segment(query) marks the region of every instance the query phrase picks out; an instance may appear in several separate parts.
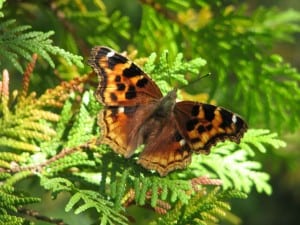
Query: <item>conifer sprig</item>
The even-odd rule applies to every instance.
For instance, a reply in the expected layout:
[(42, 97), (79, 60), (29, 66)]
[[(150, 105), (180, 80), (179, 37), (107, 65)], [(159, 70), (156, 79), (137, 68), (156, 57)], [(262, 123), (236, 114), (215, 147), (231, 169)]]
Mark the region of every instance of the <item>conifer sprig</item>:
[(7, 63), (11, 63), (15, 68), (21, 72), (23, 71), (19, 58), (23, 58), (27, 61), (31, 61), (31, 55), (35, 53), (37, 54), (49, 63), (51, 67), (55, 66), (54, 62), (49, 54), (57, 55), (63, 57), (69, 64), (73, 63), (80, 67), (84, 66), (81, 61), (82, 61), (82, 57), (73, 54), (55, 46), (52, 44), (53, 42), (50, 38), (55, 32), (51, 31), (44, 33), (45, 32), (32, 31), (30, 26), (27, 25), (15, 26), (16, 20), (7, 20), (7, 21), (0, 23), (0, 53), (1, 57), (0, 66), (3, 66)]

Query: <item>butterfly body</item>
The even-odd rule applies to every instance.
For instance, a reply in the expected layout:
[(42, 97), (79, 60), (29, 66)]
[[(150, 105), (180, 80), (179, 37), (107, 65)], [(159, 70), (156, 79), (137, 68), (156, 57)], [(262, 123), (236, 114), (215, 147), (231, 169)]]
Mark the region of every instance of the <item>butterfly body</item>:
[(137, 147), (143, 144), (144, 148), (139, 157), (138, 162), (145, 168), (157, 171), (162, 176), (166, 175), (171, 171), (178, 169), (185, 168), (191, 161), (192, 152), (208, 154), (211, 147), (219, 141), (223, 141), (227, 139), (238, 142), (247, 128), (246, 123), (237, 115), (223, 108), (207, 104), (190, 101), (186, 101), (176, 102), (177, 93), (175, 89), (171, 91), (164, 97), (158, 87), (140, 68), (124, 56), (106, 47), (99, 46), (92, 49), (89, 63), (97, 74), (99, 78), (99, 85), (95, 93), (96, 97), (106, 108), (99, 113), (98, 122), (102, 130), (102, 143), (107, 144), (117, 153), (121, 154), (126, 157), (130, 157), (134, 152)]

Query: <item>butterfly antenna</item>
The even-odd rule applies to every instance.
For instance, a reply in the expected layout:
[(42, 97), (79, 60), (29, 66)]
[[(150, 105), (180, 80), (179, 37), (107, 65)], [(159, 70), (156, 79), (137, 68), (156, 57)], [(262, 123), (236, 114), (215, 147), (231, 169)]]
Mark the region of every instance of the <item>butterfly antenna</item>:
[(171, 76), (170, 69), (169, 58), (169, 54), (167, 50), (166, 52), (166, 61), (167, 67), (168, 79), (169, 79), (168, 83), (171, 84)]
[(195, 79), (191, 81), (187, 84), (183, 85), (179, 87), (178, 88), (178, 89), (182, 89), (187, 87), (192, 84), (197, 82), (202, 79), (211, 75), (213, 75), (211, 73), (207, 73), (207, 74), (201, 76), (196, 79)]

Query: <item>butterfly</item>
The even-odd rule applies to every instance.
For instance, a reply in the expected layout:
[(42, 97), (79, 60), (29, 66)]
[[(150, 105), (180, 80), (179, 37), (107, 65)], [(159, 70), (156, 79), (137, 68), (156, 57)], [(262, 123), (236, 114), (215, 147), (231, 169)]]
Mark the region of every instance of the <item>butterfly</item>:
[(95, 46), (91, 51), (88, 63), (97, 75), (99, 79), (99, 84), (95, 93), (95, 98), (106, 107), (99, 113), (98, 120), (98, 124), (101, 128), (102, 136), (101, 143), (109, 145), (115, 152), (122, 155), (127, 158), (131, 156), (140, 145), (144, 145), (143, 151), (139, 154), (138, 163), (147, 169), (157, 171), (161, 176), (165, 176), (170, 172), (177, 169), (182, 169), (188, 166), (191, 162), (192, 153), (199, 153), (210, 154), (210, 148), (219, 141), (223, 141), (227, 139), (238, 143), (247, 129), (247, 125), (241, 117), (223, 108), (216, 106), (193, 101), (176, 101), (177, 94), (175, 89), (171, 91), (164, 97), (159, 88), (153, 80), (134, 63), (124, 56), (107, 47), (99, 46)]

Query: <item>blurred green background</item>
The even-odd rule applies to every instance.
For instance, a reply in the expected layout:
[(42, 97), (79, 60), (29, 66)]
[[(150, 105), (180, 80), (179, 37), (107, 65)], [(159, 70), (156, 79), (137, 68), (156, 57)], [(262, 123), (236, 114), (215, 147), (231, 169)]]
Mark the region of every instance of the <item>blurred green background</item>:
[[(287, 130), (281, 133), (281, 137), (287, 142), (287, 148), (277, 150), (271, 155), (266, 155), (261, 159), (264, 163), (266, 169), (271, 175), (271, 184), (273, 188), (273, 193), (271, 196), (259, 195), (253, 191), (247, 201), (238, 201), (233, 203), (233, 211), (237, 212), (237, 214), (241, 216), (243, 223), (248, 225), (253, 224), (266, 224), (281, 225), (286, 224), (290, 225), (294, 224), (298, 224), (300, 205), (300, 138), (299, 128), (294, 134)], [(281, 43), (274, 46), (273, 51), (280, 54), (295, 67), (299, 70), (300, 68), (300, 35), (299, 33), (295, 35), (295, 43)], [(300, 2), (296, 0), (281, 1), (277, 0), (265, 0), (261, 1), (246, 1), (251, 8), (253, 10), (262, 5), (268, 7), (277, 7), (283, 10), (291, 9), (300, 10)], [(295, 112), (289, 112), (292, 114)]]
[[(257, 225), (270, 224), (274, 225), (293, 224), (298, 224), (300, 205), (300, 132), (299, 128), (294, 132), (288, 130), (284, 130), (279, 132), (281, 138), (286, 141), (287, 145), (286, 149), (279, 149), (271, 151), (267, 154), (257, 156), (258, 160), (262, 162), (266, 171), (271, 174), (271, 182), (273, 189), (273, 193), (270, 197), (263, 194), (258, 194), (253, 190), (251, 194), (247, 200), (234, 200), (232, 207), (232, 211), (242, 219), (242, 224), (249, 225), (255, 224)], [(74, 21), (67, 23), (60, 11), (68, 13), (68, 8), (72, 3), (77, 7), (81, 5), (81, 1), (48, 1), (44, 0), (38, 1), (11, 0), (6, 2), (3, 8), (4, 10), (5, 18), (15, 18), (18, 24), (22, 25), (28, 24), (32, 26), (33, 30), (47, 31), (54, 30), (55, 34), (53, 38), (54, 44), (71, 52), (83, 56), (86, 62), (93, 40), (85, 40), (81, 34), (80, 26), (91, 26), (88, 24), (78, 24)], [(142, 9), (139, 1), (105, 0), (107, 1), (93, 1), (93, 4), (98, 4), (99, 8), (105, 7), (109, 14), (115, 11), (119, 11), (124, 15), (128, 16), (131, 26), (127, 33), (122, 37), (117, 37), (114, 31), (118, 27), (107, 28), (107, 34), (113, 38), (121, 50), (128, 49), (135, 49), (134, 41), (131, 36), (131, 32), (136, 32), (141, 23)], [(42, 77), (33, 76), (32, 80), (31, 89), (41, 93), (47, 88), (55, 86), (62, 80), (69, 79), (91, 70), (87, 66), (84, 68), (77, 68), (68, 65), (61, 59), (56, 59), (56, 67), (54, 71), (46, 62), (40, 62), (37, 66), (35, 73), (42, 73), (46, 75)], [(284, 1), (268, 0), (257, 1), (221, 1), (236, 5), (244, 4), (248, 6), (248, 13), (250, 14), (258, 8), (262, 6), (271, 8), (276, 7), (283, 11), (290, 9), (300, 11), (300, 0), (288, 0)], [(300, 68), (300, 32), (294, 35), (295, 41), (288, 43), (278, 43), (272, 47), (272, 51), (283, 56), (286, 61), (290, 63), (299, 70)], [(13, 77), (12, 85), (12, 89), (20, 87), (22, 74), (17, 72), (18, 76)], [(100, 31), (94, 31), (92, 26), (89, 27), (91, 34), (88, 38)], [(77, 31), (71, 35), (67, 33), (74, 28)], [(62, 29), (65, 25), (68, 29)], [(290, 114), (295, 114), (291, 110)], [(277, 132), (275, 129), (270, 131)]]

